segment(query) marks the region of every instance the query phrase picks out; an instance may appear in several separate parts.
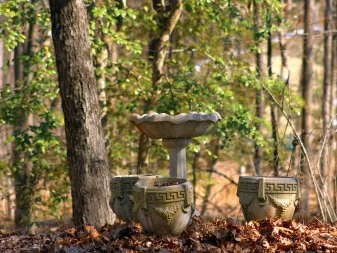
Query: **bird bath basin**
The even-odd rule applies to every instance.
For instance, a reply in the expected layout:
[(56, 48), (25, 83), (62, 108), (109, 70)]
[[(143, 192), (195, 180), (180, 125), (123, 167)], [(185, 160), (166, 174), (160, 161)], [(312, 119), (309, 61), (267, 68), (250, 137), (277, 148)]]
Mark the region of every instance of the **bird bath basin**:
[(186, 147), (190, 144), (193, 137), (201, 136), (207, 133), (212, 128), (215, 123), (221, 119), (221, 116), (217, 112), (209, 114), (192, 112), (188, 114), (183, 113), (178, 115), (173, 116), (163, 113), (144, 114), (144, 115), (133, 114), (129, 120), (143, 133), (147, 136), (154, 139), (162, 139), (163, 145), (169, 149), (170, 159), (170, 177), (176, 177), (185, 178), (187, 177), (186, 170)]

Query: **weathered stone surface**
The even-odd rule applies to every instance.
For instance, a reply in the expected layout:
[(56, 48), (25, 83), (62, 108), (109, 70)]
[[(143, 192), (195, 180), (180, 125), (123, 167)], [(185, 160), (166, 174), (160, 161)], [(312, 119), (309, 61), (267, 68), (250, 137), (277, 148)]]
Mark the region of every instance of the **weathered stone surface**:
[(199, 136), (206, 134), (217, 121), (221, 119), (221, 116), (217, 112), (209, 114), (192, 112), (193, 113), (186, 114), (182, 113), (182, 114), (172, 116), (164, 113), (160, 113), (146, 114), (142, 115), (134, 114), (130, 117), (130, 121), (144, 134), (151, 138), (158, 139), (162, 139), (191, 138)]
[(207, 133), (217, 121), (221, 120), (221, 116), (216, 112), (209, 114), (192, 112), (188, 114), (181, 114), (173, 116), (163, 113), (157, 113), (140, 115), (134, 114), (130, 117), (130, 121), (143, 133), (150, 138), (159, 139), (163, 139), (163, 143), (165, 147), (169, 148), (170, 152), (170, 176), (172, 177), (187, 178), (186, 165), (186, 149), (191, 141), (191, 138), (203, 135)]
[(126, 222), (130, 222), (133, 221), (133, 215), (132, 210), (134, 205), (132, 195), (132, 190), (134, 185), (139, 179), (146, 178), (155, 178), (162, 177), (159, 175), (122, 175), (113, 177), (110, 184), (111, 196), (110, 201), (110, 205), (113, 210), (116, 214), (118, 218)]
[(161, 235), (171, 234), (172, 235), (178, 235), (184, 231), (190, 220), (194, 209), (193, 204), (193, 192), (191, 183), (185, 179), (179, 178), (162, 178), (150, 179), (146, 178), (138, 181), (135, 185), (133, 189), (134, 207), (133, 211), (136, 219), (142, 226), (145, 231), (155, 233)]
[(300, 198), (299, 183), (295, 177), (253, 177), (241, 176), (239, 179), (237, 195), (239, 197), (242, 210), (247, 221), (254, 220), (259, 220), (267, 218), (281, 218), (287, 220), (291, 219)]

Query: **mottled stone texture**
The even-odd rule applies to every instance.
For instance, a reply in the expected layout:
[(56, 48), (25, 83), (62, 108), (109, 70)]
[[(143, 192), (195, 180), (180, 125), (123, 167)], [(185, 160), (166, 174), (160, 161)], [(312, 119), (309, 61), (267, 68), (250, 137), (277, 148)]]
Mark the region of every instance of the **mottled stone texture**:
[(186, 179), (178, 178), (158, 178), (156, 179), (141, 179), (135, 184), (133, 192), (134, 203), (134, 207), (133, 211), (135, 215), (136, 220), (139, 221), (145, 231), (162, 235), (170, 234), (173, 235), (179, 235), (185, 230), (191, 218), (194, 209), (193, 204), (193, 194), (192, 185)]
[(186, 147), (191, 143), (191, 138), (203, 135), (210, 131), (214, 124), (222, 118), (217, 112), (209, 114), (192, 112), (188, 114), (183, 113), (178, 115), (173, 116), (163, 113), (144, 114), (144, 115), (133, 114), (130, 118), (130, 120), (142, 133), (151, 138), (158, 139), (163, 139), (163, 143), (170, 151), (170, 176), (173, 177), (187, 178), (186, 165)]
[(254, 220), (261, 220), (267, 218), (279, 218), (288, 220), (292, 219), (296, 207), (300, 198), (299, 180), (293, 177), (257, 177), (241, 176), (239, 179), (237, 195), (239, 197), (242, 210), (247, 221)]
[(139, 180), (143, 178), (155, 178), (162, 177), (159, 175), (123, 175), (119, 176), (116, 176), (111, 179), (110, 187), (111, 191), (110, 205), (113, 210), (118, 218), (126, 222), (130, 222), (134, 220), (134, 217), (132, 212), (134, 204), (132, 194), (133, 187), (135, 183)]

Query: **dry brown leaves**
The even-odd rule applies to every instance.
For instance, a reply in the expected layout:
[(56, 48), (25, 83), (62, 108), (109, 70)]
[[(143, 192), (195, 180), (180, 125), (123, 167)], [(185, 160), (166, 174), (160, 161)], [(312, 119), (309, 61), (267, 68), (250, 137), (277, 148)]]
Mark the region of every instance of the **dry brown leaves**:
[(209, 252), (215, 253), (220, 252), (337, 252), (337, 225), (328, 225), (317, 220), (303, 224), (295, 221), (267, 220), (256, 222), (251, 222), (240, 225), (232, 219), (207, 221), (200, 218), (194, 218), (191, 226), (180, 237), (166, 236), (160, 237), (155, 235), (145, 234), (139, 224), (131, 224), (117, 223), (113, 225), (105, 226), (97, 230), (92, 226), (87, 225), (75, 228), (64, 229), (53, 233), (43, 233), (32, 236), (27, 235), (5, 234), (0, 235), (0, 252), (106, 252)]

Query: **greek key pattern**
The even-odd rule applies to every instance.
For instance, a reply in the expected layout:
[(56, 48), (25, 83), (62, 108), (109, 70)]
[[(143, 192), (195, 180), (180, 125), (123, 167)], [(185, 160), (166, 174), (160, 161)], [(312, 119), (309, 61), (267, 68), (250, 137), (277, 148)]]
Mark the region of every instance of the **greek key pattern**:
[(117, 182), (119, 183), (115, 182), (111, 183), (111, 188), (114, 190), (118, 189), (120, 186), (121, 183), (121, 188), (120, 188), (122, 192), (132, 192), (132, 191), (134, 184), (138, 181), (133, 181), (135, 182), (121, 182), (123, 183)]
[[(158, 202), (171, 202), (184, 201), (185, 197), (185, 191), (183, 190), (179, 191), (161, 192), (153, 192), (147, 191), (146, 194), (146, 201), (147, 203)], [(133, 193), (135, 198), (138, 199), (142, 199), (143, 195), (143, 193), (138, 191), (134, 191)]]
[(122, 182), (122, 186), (121, 188), (123, 192), (132, 192), (132, 190), (134, 185), (138, 180), (138, 179), (133, 182)]
[(238, 187), (238, 191), (241, 192), (258, 192), (259, 184), (258, 182), (239, 182)]
[[(280, 193), (284, 192), (289, 193), (296, 193), (298, 189), (298, 187), (297, 183), (274, 183), (266, 182), (265, 185), (264, 189), (266, 193)], [(239, 192), (258, 192), (259, 187), (259, 183), (257, 182), (239, 182), (238, 189)]]
[(266, 183), (265, 186), (265, 191), (268, 192), (297, 192), (297, 191), (298, 186), (297, 183)]

